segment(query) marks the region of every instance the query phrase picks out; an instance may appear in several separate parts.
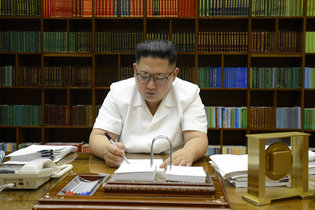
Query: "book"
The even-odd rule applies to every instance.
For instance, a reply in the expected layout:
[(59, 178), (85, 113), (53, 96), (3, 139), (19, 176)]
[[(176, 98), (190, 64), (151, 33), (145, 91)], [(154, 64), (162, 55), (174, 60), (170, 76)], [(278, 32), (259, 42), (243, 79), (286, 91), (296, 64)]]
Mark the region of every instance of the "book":
[(160, 166), (163, 162), (163, 159), (155, 159), (154, 158), (152, 168), (150, 164), (150, 159), (129, 159), (127, 160), (131, 163), (129, 164), (125, 161), (123, 161), (112, 177), (114, 181), (143, 181), (147, 182), (154, 181), (157, 171), (161, 172), (164, 170), (159, 168), (159, 164)]
[(171, 169), (169, 165), (165, 173), (165, 180), (168, 181), (187, 182), (199, 182), (204, 183), (206, 180), (206, 174), (202, 166), (177, 166), (173, 165), (172, 164)]
[(172, 165), (172, 167), (168, 166), (165, 172), (164, 168), (158, 167), (163, 163), (163, 159), (155, 159), (154, 158), (152, 168), (150, 164), (150, 159), (127, 159), (131, 163), (129, 164), (125, 162), (127, 161), (123, 161), (112, 177), (113, 181), (131, 181), (148, 182), (152, 182), (157, 179), (161, 179), (166, 181), (189, 182), (199, 182), (206, 183), (206, 174), (202, 167), (193, 166), (189, 167), (185, 166), (178, 166)]
[(29, 146), (21, 149), (11, 153), (6, 156), (10, 158), (10, 160), (3, 163), (4, 164), (25, 164), (30, 161), (36, 159), (40, 158), (49, 159), (54, 160), (52, 161), (57, 162), (59, 161), (68, 154), (77, 151), (77, 147), (75, 146), (64, 146), (42, 145), (31, 145)]

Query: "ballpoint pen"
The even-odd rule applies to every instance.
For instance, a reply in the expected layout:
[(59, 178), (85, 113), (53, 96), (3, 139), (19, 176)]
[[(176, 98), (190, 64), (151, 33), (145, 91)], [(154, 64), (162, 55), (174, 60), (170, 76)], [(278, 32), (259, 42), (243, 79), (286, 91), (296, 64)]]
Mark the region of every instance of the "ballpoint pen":
[[(107, 132), (105, 132), (105, 136), (107, 137), (111, 144), (113, 144), (116, 148), (120, 150), (120, 149), (115, 143)], [(125, 157), (127, 156), (123, 156), (124, 160), (129, 164), (129, 162), (127, 158)]]

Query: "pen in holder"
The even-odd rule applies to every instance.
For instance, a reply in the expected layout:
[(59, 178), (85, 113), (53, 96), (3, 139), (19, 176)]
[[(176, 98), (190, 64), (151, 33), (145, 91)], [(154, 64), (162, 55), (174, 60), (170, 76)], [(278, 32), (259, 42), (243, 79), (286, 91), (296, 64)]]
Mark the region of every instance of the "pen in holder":
[(153, 163), (153, 145), (155, 141), (155, 140), (159, 139), (163, 139), (162, 138), (167, 140), (169, 142), (170, 148), (170, 169), (171, 171), (172, 161), (172, 144), (168, 137), (163, 135), (160, 135), (156, 137), (152, 140), (151, 148), (150, 159), (150, 167), (152, 167)]

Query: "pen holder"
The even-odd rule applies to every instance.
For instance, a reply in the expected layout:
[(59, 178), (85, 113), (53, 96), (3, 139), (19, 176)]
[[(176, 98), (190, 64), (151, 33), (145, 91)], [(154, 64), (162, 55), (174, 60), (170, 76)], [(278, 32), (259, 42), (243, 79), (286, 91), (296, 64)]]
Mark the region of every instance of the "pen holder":
[(106, 174), (102, 176), (98, 175), (78, 175), (73, 178), (64, 188), (57, 193), (57, 195), (88, 195), (90, 196), (94, 194), (99, 187), (109, 176), (110, 175)]

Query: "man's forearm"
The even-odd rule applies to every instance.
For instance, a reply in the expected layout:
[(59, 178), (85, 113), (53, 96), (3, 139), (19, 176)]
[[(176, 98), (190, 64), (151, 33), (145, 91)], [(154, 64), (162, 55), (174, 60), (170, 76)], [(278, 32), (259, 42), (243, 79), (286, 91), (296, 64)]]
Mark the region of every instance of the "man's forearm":
[(184, 134), (187, 138), (184, 147), (185, 150), (190, 152), (193, 156), (193, 161), (195, 161), (199, 159), (204, 156), (207, 150), (208, 146), (208, 139), (206, 134), (201, 132), (193, 132)]
[(96, 156), (100, 158), (104, 159), (104, 152), (106, 145), (110, 143), (107, 139), (104, 134), (103, 134), (98, 130), (93, 130), (90, 136), (89, 142), (90, 146), (90, 152)]

